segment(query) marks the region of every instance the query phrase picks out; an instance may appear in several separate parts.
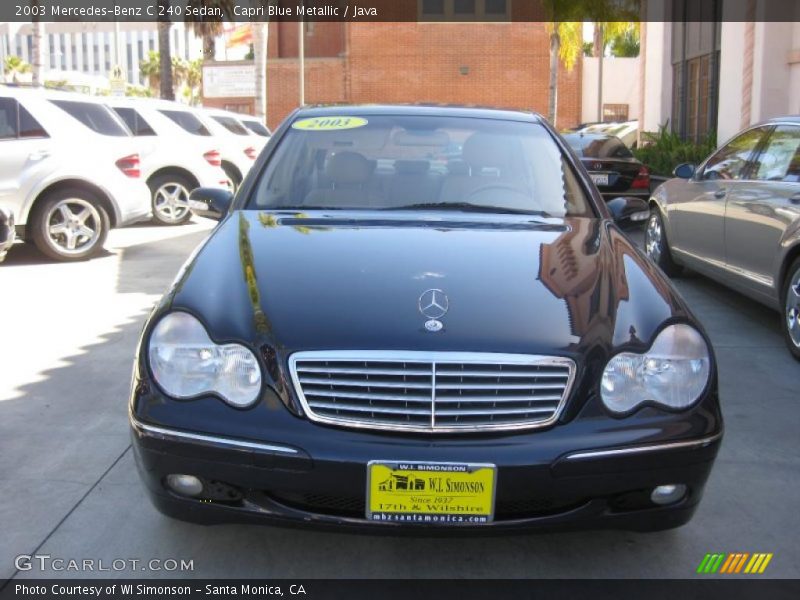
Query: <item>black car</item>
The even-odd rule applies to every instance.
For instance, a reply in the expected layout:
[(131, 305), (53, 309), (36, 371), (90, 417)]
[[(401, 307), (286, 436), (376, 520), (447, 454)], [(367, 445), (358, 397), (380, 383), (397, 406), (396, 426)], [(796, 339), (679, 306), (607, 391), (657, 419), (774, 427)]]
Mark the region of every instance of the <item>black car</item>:
[(15, 226), (13, 212), (0, 208), (0, 262), (4, 261), (8, 251), (15, 241)]
[(605, 200), (609, 200), (619, 196), (637, 197), (645, 200), (649, 198), (651, 182), (649, 169), (635, 158), (629, 148), (616, 136), (605, 134), (583, 133), (568, 133), (563, 137), (578, 156)]
[[(167, 515), (202, 523), (257, 522), (397, 532), (508, 531), (562, 527), (603, 527), (657, 530), (687, 523), (698, 505), (723, 435), (715, 363), (708, 338), (668, 279), (622, 233), (616, 224), (647, 207), (634, 200), (602, 202), (584, 169), (545, 121), (534, 114), (471, 108), (404, 106), (303, 107), (282, 124), (234, 198), (224, 190), (198, 189), (190, 197), (194, 212), (221, 221), (187, 262), (148, 320), (139, 343), (129, 407), (137, 467), (155, 505)], [(462, 155), (445, 157), (458, 144)]]

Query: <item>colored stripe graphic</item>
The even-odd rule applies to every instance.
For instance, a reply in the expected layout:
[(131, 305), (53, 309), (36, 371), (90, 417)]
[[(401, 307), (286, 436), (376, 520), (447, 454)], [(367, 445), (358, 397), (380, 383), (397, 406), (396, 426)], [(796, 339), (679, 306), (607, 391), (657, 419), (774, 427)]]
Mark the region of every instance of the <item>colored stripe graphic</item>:
[(755, 554), (737, 552), (739, 553), (707, 553), (698, 566), (696, 572), (699, 574), (736, 574), (740, 573), (751, 574), (760, 574), (764, 573), (773, 556), (773, 553), (753, 553)]

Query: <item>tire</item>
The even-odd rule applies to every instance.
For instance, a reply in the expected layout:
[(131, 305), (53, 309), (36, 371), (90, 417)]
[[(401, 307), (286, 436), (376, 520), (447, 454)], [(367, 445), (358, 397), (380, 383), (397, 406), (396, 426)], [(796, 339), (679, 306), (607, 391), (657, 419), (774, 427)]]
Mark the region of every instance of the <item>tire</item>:
[(230, 181), (231, 181), (232, 187), (231, 191), (235, 194), (237, 191), (243, 180), (242, 176), (238, 172), (238, 170), (229, 163), (223, 162), (222, 164), (222, 168)]
[(60, 261), (78, 261), (90, 258), (101, 252), (105, 243), (110, 225), (109, 217), (99, 198), (91, 192), (78, 188), (65, 188), (50, 192), (36, 203), (31, 216), (31, 236), (34, 243), (40, 251), (52, 259)]
[(195, 186), (193, 182), (183, 175), (167, 173), (153, 178), (147, 183), (150, 189), (153, 220), (156, 224), (169, 226), (185, 224), (191, 218), (192, 214), (188, 205), (188, 197), (190, 192)]
[(797, 258), (789, 267), (781, 293), (782, 329), (787, 346), (794, 358), (800, 361), (800, 258)]
[(651, 206), (650, 214), (645, 231), (645, 251), (649, 258), (659, 266), (666, 275), (673, 277), (680, 275), (683, 269), (672, 258), (667, 239), (663, 220), (660, 210), (655, 206)]

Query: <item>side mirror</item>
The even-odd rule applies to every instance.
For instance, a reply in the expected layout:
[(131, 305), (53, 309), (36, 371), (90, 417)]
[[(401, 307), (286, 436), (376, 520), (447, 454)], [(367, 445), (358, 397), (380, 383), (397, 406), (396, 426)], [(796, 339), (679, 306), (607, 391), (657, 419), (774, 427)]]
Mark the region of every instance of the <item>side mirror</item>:
[(695, 173), (696, 169), (696, 165), (689, 163), (683, 163), (674, 168), (673, 175), (676, 177), (684, 179), (688, 179), (692, 178)]
[(194, 215), (220, 221), (229, 210), (233, 199), (233, 194), (228, 190), (220, 188), (201, 187), (195, 189), (190, 193), (188, 202), (190, 210)]
[(650, 212), (648, 203), (640, 198), (630, 197), (617, 197), (607, 202), (607, 206), (615, 222), (623, 227), (635, 225), (647, 221), (649, 218)]

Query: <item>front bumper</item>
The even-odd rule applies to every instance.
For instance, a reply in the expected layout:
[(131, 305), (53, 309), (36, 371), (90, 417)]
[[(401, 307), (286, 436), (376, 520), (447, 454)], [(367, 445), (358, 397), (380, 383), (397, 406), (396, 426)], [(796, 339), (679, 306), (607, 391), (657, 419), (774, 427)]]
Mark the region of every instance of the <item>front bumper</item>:
[[(608, 528), (646, 531), (673, 528), (688, 522), (697, 507), (722, 438), (721, 420), (711, 424), (714, 429), (698, 436), (608, 447), (586, 447), (586, 442), (603, 436), (586, 432), (582, 443), (576, 441), (575, 432), (560, 436), (561, 441), (545, 438), (554, 431), (476, 439), (452, 437), (442, 440), (380, 436), (305, 424), (318, 430), (315, 438), (306, 437), (303, 445), (273, 441), (254, 441), (199, 433), (144, 423), (131, 414), (133, 442), (138, 469), (155, 506), (166, 515), (198, 523), (258, 523), (394, 533), (431, 534), (509, 532), (534, 530)], [(370, 521), (365, 516), (366, 464), (372, 459), (421, 460), (448, 462), (488, 462), (498, 465), (494, 522), (478, 525), (436, 526)], [(193, 499), (180, 496), (165, 488), (165, 477), (170, 473), (190, 474), (200, 477), (221, 493), (211, 498)], [(658, 485), (684, 483), (689, 491), (683, 499), (669, 506), (657, 506), (649, 500), (650, 491)], [(225, 494), (231, 488), (237, 496), (229, 501)], [(653, 433), (640, 430), (639, 436)]]

